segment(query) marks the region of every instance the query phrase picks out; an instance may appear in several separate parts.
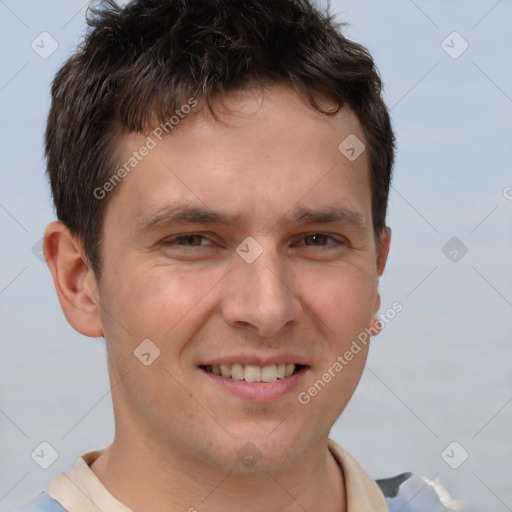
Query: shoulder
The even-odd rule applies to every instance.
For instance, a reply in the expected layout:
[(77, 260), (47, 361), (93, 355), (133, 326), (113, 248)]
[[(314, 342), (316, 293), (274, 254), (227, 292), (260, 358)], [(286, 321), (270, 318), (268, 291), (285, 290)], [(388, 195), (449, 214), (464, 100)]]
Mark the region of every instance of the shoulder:
[(64, 508), (55, 500), (47, 494), (43, 492), (39, 494), (24, 506), (16, 510), (15, 512), (66, 512)]
[(445, 488), (441, 485), (437, 479), (428, 479), (424, 477), (410, 473), (404, 473), (391, 478), (376, 480), (386, 499), (386, 503), (390, 512), (434, 512), (461, 511), (464, 507), (462, 502), (453, 500)]

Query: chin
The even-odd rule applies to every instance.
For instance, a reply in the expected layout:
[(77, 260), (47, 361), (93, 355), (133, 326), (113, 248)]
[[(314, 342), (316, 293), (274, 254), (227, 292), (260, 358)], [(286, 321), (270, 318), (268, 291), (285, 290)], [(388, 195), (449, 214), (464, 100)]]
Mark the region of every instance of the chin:
[(278, 436), (276, 432), (269, 436), (267, 430), (260, 429), (259, 433), (255, 432), (251, 435), (237, 436), (231, 440), (231, 447), (222, 455), (217, 452), (217, 462), (230, 472), (237, 474), (276, 474), (284, 471), (295, 464), (307, 450), (307, 443), (303, 440), (298, 439), (293, 435), (284, 431)]
[(251, 442), (247, 442), (238, 452), (234, 453), (231, 459), (229, 469), (232, 473), (242, 475), (269, 474), (278, 474), (286, 470), (294, 464), (294, 459), (288, 450), (282, 450), (278, 453), (271, 453), (267, 451), (262, 451), (255, 447)]

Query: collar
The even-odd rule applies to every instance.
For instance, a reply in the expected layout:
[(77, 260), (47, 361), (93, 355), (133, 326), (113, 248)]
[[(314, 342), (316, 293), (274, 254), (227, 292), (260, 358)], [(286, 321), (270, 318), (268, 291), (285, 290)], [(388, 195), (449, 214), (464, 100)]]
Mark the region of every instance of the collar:
[[(62, 474), (52, 481), (45, 492), (57, 501), (67, 510), (75, 512), (133, 512), (129, 508), (113, 497), (89, 467), (101, 454), (103, 450), (91, 451), (79, 457), (74, 470)], [(344, 450), (333, 440), (328, 440), (328, 446), (329, 450), (342, 470), (345, 480), (345, 484), (347, 504), (347, 512), (388, 512), (384, 496), (378, 486), (364, 471), (350, 454)]]

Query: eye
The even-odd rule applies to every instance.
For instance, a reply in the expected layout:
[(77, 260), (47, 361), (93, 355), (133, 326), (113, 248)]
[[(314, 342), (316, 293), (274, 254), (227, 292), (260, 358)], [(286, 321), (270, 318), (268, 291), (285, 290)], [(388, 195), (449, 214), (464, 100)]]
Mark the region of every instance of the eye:
[(332, 237), (328, 235), (320, 233), (316, 233), (314, 234), (306, 235), (300, 240), (305, 242), (303, 245), (320, 247), (325, 246), (334, 245), (343, 242), (336, 240)]
[(210, 240), (203, 236), (198, 234), (184, 234), (182, 235), (178, 235), (165, 240), (165, 245), (172, 246), (197, 247), (195, 246), (211, 245)]

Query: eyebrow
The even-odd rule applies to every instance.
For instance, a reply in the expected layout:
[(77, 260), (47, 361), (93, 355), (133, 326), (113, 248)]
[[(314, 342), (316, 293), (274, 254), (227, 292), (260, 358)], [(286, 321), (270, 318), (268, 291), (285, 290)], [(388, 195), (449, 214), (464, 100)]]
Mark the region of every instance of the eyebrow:
[[(213, 224), (229, 226), (242, 225), (249, 223), (242, 216), (212, 209), (206, 207), (183, 204), (168, 204), (138, 220), (132, 229), (137, 233), (154, 230), (164, 226), (181, 223)], [(297, 225), (320, 224), (331, 224), (338, 223), (351, 225), (361, 230), (367, 230), (367, 223), (363, 215), (355, 211), (339, 206), (319, 208), (308, 208), (296, 206), (276, 223), (273, 227), (282, 222)]]
[(144, 217), (135, 224), (134, 231), (139, 232), (154, 230), (160, 227), (178, 223), (216, 224), (229, 226), (241, 224), (242, 220), (241, 216), (215, 210), (207, 208), (203, 206), (197, 206), (182, 204), (167, 204), (156, 211)]
[(329, 207), (314, 209), (298, 207), (293, 210), (292, 217), (294, 223), (299, 225), (306, 224), (321, 224), (336, 223), (351, 224), (361, 229), (366, 229), (367, 223), (364, 216), (358, 212), (339, 206), (334, 207)]

